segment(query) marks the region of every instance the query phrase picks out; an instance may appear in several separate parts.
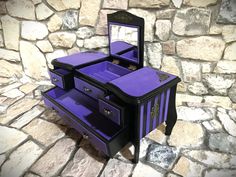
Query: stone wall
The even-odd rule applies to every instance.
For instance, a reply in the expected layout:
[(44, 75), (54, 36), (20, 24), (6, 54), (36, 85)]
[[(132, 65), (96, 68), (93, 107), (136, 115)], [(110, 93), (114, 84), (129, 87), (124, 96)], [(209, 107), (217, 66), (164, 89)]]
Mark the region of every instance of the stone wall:
[(23, 82), (33, 82), (37, 84), (48, 84), (48, 77), (47, 68), (51, 67), (50, 63), (52, 59), (72, 54), (76, 52), (90, 50), (96, 50), (107, 52), (108, 40), (107, 42), (106, 14), (114, 12), (121, 9), (145, 18), (145, 64), (164, 71), (175, 74), (181, 77), (182, 81), (178, 86), (177, 105), (200, 106), (221, 106), (225, 108), (236, 108), (236, 12), (235, 14), (236, 5), (233, 1), (227, 0), (220, 1), (214, 0), (147, 0), (143, 1), (139, 0), (80, 0), (46, 0), (10, 0), (4, 1), (0, 0), (0, 17), (1, 21), (0, 28), (0, 81), (1, 87), (12, 84), (17, 80)]

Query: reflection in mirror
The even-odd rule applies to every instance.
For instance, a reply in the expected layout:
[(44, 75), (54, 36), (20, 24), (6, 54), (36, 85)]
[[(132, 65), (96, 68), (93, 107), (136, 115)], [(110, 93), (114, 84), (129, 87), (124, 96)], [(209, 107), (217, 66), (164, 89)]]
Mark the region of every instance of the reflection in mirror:
[(138, 28), (136, 27), (130, 27), (114, 24), (110, 24), (110, 51), (111, 55), (120, 57), (121, 58), (138, 63), (139, 62), (138, 55)]

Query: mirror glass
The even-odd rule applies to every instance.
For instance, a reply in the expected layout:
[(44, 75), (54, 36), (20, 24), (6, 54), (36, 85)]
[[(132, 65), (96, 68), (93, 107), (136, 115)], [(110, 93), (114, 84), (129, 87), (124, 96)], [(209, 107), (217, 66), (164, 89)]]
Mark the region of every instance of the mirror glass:
[(109, 24), (110, 36), (110, 54), (117, 57), (121, 58), (137, 63), (139, 62), (138, 55), (138, 27), (133, 27), (115, 24)]

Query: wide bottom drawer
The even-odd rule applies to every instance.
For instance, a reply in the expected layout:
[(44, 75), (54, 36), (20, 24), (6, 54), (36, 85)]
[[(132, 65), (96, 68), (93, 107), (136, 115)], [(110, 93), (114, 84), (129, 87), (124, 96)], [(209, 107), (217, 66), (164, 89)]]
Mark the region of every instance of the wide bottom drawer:
[[(74, 89), (66, 92), (58, 87), (54, 88), (42, 93), (44, 101), (47, 106), (52, 108), (56, 110), (64, 121), (71, 127), (75, 129), (82, 134), (84, 138), (88, 139), (95, 147), (95, 148), (109, 156), (112, 157), (120, 150), (130, 141), (129, 137), (128, 128), (121, 128), (111, 121), (107, 119), (96, 110), (97, 106), (93, 104), (97, 104), (99, 104), (95, 102), (93, 103), (93, 99), (90, 100), (90, 98), (82, 93)], [(89, 106), (93, 105), (94, 107)]]

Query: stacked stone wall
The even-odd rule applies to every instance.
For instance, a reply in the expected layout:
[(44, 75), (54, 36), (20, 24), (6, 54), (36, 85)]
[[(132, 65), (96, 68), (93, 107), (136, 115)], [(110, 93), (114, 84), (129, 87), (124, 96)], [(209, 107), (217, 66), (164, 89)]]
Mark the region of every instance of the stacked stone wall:
[(177, 105), (181, 105), (205, 107), (215, 107), (220, 106), (227, 109), (236, 108), (236, 9), (235, 1), (225, 0), (207, 0), (203, 1), (195, 0), (105, 0), (9, 0), (0, 2), (0, 81), (1, 87), (14, 84), (17, 80), (30, 81), (40, 84), (50, 83), (47, 70), (51, 66), (50, 62), (56, 58), (87, 50), (95, 50), (108, 52), (107, 46), (108, 46), (106, 22), (106, 14), (114, 12), (118, 10), (126, 10), (145, 19), (145, 64), (164, 71), (175, 74), (181, 77), (182, 81), (178, 86), (177, 101)]

